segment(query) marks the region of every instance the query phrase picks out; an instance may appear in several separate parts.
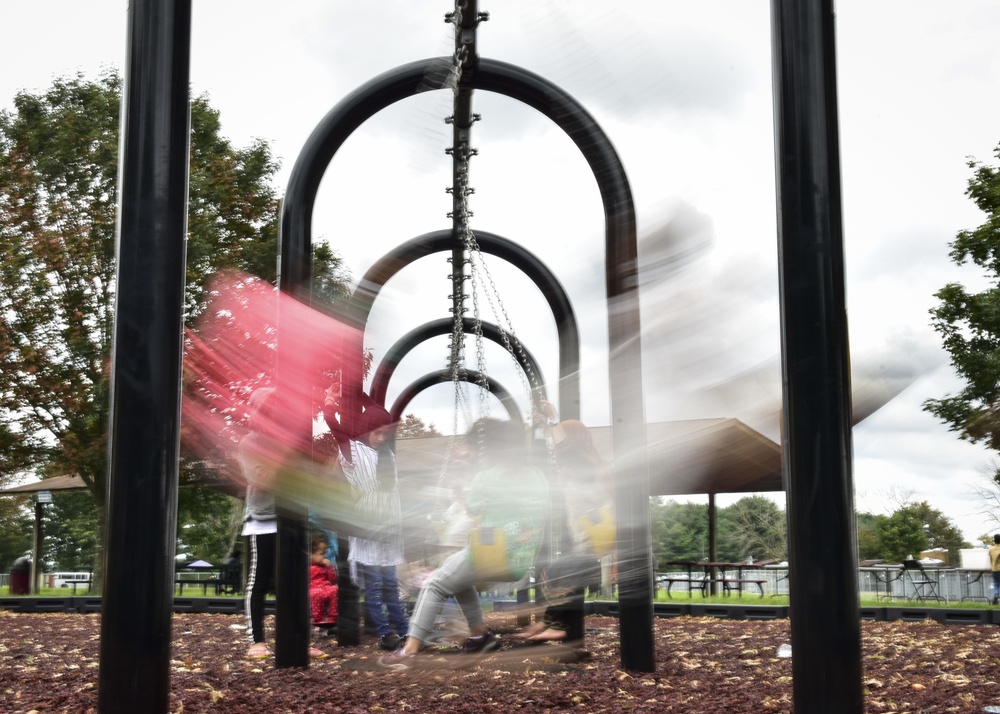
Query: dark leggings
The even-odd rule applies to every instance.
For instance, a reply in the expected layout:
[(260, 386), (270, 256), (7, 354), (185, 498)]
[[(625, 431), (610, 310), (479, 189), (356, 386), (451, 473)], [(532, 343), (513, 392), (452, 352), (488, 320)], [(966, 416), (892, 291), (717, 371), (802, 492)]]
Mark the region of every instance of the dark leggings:
[(264, 616), (264, 602), (266, 593), (273, 588), (275, 572), (277, 534), (272, 534), (249, 535), (249, 556), (247, 580), (245, 594), (245, 607), (248, 617), (254, 643), (264, 642), (263, 620)]

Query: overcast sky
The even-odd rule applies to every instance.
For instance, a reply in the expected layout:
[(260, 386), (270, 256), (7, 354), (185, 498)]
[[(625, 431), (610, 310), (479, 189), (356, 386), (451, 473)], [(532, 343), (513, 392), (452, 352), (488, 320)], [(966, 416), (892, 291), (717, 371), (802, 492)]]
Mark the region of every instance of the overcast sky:
[[(776, 439), (780, 404), (778, 309), (769, 2), (740, 0), (693, 3), (653, 0), (612, 3), (590, 0), (481, 0), (492, 19), (478, 30), (480, 55), (520, 65), (557, 83), (588, 108), (619, 151), (635, 196), (640, 232), (645, 403), (648, 420), (735, 416)], [(986, 0), (947, 4), (922, 0), (841, 3), (837, 10), (839, 97), (850, 336), (857, 401), (900, 393), (854, 430), (854, 477), (859, 510), (894, 510), (893, 493), (928, 501), (956, 521), (968, 540), (998, 529), (981, 515), (969, 487), (992, 456), (960, 440), (919, 407), (924, 400), (959, 388), (927, 316), (936, 290), (952, 280), (982, 285), (982, 276), (948, 261), (948, 243), (959, 230), (981, 224), (983, 216), (965, 195), (969, 157), (991, 163), (1000, 137), (1000, 5)], [(322, 117), (344, 96), (378, 74), (410, 61), (452, 54), (453, 37), (442, 17), (452, 6), (437, 0), (354, 2), (195, 1), (191, 85), (221, 111), (223, 131), (237, 145), (264, 138), (283, 163), (278, 183), (281, 192), (301, 147)], [(548, 121), (503, 96), (476, 93), (473, 143), (480, 151), (471, 168), (473, 227), (513, 239), (539, 256), (567, 287), (582, 328), (583, 418), (591, 424), (608, 424), (607, 333), (603, 281), (603, 220), (596, 183), (573, 144)], [(357, 278), (387, 250), (416, 235), (449, 227), (451, 164), (443, 149), (450, 144), (451, 97), (440, 90), (406, 100), (372, 118), (345, 143), (326, 174), (315, 216), (314, 238), (330, 241)], [(2, 15), (7, 32), (0, 49), (0, 106), (8, 107), (16, 90), (43, 90), (57, 76), (124, 66), (126, 1), (36, 0), (5, 4)], [(448, 264), (442, 256), (425, 259), (391, 280), (373, 315), (370, 343), (377, 359), (405, 330), (449, 314)], [(556, 378), (555, 329), (534, 286), (502, 265), (487, 262), (501, 303), (550, 382)], [(447, 343), (431, 340), (405, 359), (390, 388), (390, 401), (410, 381), (446, 363)], [(448, 431), (452, 421), (448, 386), (423, 393), (408, 409)], [(509, 356), (487, 344), (487, 369), (513, 392), (523, 391)]]

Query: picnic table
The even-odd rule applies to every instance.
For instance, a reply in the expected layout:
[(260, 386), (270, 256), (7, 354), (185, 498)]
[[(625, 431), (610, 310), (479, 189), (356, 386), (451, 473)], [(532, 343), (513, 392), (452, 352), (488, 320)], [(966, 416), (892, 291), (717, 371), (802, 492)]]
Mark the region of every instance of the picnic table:
[[(992, 601), (992, 595), (987, 593), (987, 587), (992, 588), (992, 579), (987, 577), (984, 581), (984, 576), (992, 575), (992, 569), (968, 568), (962, 567), (955, 569), (965, 576), (963, 581), (965, 594), (960, 598), (962, 602), (969, 600), (982, 600), (988, 602)], [(972, 595), (972, 585), (978, 585), (979, 595)], [(988, 592), (992, 593), (992, 589)]]
[(92, 582), (91, 578), (86, 580), (70, 580), (65, 583), (63, 587), (69, 586), (72, 590), (74, 596), (76, 595), (77, 587), (83, 585), (87, 585), (87, 592), (89, 593)]
[(689, 586), (689, 598), (695, 589), (701, 590), (703, 596), (707, 596), (707, 588), (711, 587), (713, 593), (717, 591), (717, 585), (722, 585), (724, 595), (730, 595), (734, 591), (741, 596), (745, 586), (754, 585), (758, 588), (760, 596), (763, 598), (766, 579), (744, 578), (744, 570), (748, 568), (762, 568), (764, 563), (695, 561), (671, 561), (666, 564), (685, 568), (686, 577), (676, 578), (672, 577), (666, 578), (668, 598), (675, 582), (686, 582)]
[[(903, 577), (904, 573), (901, 564), (876, 563), (878, 564), (865, 565), (859, 566), (859, 571), (871, 573), (875, 581), (875, 586), (876, 600), (891, 600), (893, 597), (893, 583)], [(884, 593), (881, 591), (884, 585)]]
[(179, 574), (175, 579), (175, 585), (178, 589), (180, 595), (183, 595), (185, 586), (201, 587), (204, 596), (207, 596), (207, 591), (210, 586), (214, 588), (218, 581), (217, 577), (200, 578), (192, 577), (190, 573), (185, 577)]
[[(940, 584), (940, 573), (946, 570), (952, 570), (939, 564), (923, 562), (915, 560), (907, 560), (901, 563), (883, 563), (860, 566), (858, 571), (872, 573), (876, 582), (876, 600), (890, 600), (894, 599), (922, 601), (926, 600), (947, 601), (938, 591)], [(900, 582), (898, 595), (894, 591), (894, 585)]]

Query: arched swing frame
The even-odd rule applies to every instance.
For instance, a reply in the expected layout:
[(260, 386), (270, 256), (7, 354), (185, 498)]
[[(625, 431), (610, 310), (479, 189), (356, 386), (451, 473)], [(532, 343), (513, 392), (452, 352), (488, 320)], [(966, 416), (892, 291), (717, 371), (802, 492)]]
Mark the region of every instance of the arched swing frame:
[[(378, 365), (372, 378), (370, 389), (370, 397), (379, 404), (385, 404), (388, 385), (400, 361), (416, 346), (434, 337), (452, 334), (453, 321), (450, 317), (431, 321), (409, 332), (392, 345)], [(524, 373), (538, 375), (540, 384), (540, 399), (546, 399), (545, 383), (537, 361), (531, 353), (514, 334), (503, 330), (495, 324), (483, 322), (479, 326), (484, 337), (501, 345), (505, 339), (514, 346), (514, 354)], [(465, 334), (474, 334), (476, 329), (474, 322), (471, 318), (463, 318), (462, 325)], [(397, 419), (401, 416), (406, 404), (400, 405), (399, 397), (390, 411)], [(513, 420), (523, 420), (519, 410), (515, 414), (510, 415)]]
[[(605, 263), (609, 340), (609, 373), (613, 453), (645, 454), (646, 438), (641, 379), (642, 374), (635, 208), (624, 168), (608, 137), (582, 105), (550, 81), (513, 64), (479, 58), (473, 74), (462, 81), (468, 88), (495, 92), (525, 103), (555, 122), (579, 148), (597, 180), (605, 215)], [(292, 171), (282, 209), (281, 226), (281, 289), (309, 300), (313, 207), (325, 170), (348, 137), (370, 116), (401, 100), (427, 90), (427, 79), (452, 62), (450, 57), (416, 61), (385, 72), (348, 95), (323, 118), (306, 143)], [(637, 458), (627, 470), (615, 469), (619, 554), (619, 604), (622, 644), (622, 665), (630, 670), (651, 671), (654, 667), (652, 631), (652, 571), (650, 559), (649, 486), (645, 458)], [(343, 376), (347, 395), (362, 383), (360, 343), (357, 364), (345, 365)], [(368, 306), (363, 299), (355, 301), (346, 317), (363, 333)], [(347, 401), (342, 408), (353, 414), (358, 407)]]

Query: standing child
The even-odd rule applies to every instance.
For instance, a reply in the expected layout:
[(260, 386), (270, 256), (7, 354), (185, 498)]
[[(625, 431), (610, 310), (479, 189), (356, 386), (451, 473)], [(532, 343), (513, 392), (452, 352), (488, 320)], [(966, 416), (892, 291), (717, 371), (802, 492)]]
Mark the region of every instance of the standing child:
[[(264, 658), (272, 655), (266, 643), (264, 629), (264, 604), (266, 592), (274, 590), (277, 535), (277, 520), (274, 491), (275, 477), (286, 448), (281, 442), (279, 424), (281, 419), (274, 388), (258, 388), (251, 396), (249, 402), (249, 432), (240, 443), (238, 457), (242, 473), (247, 484), (242, 534), (248, 538), (249, 555), (245, 596), (245, 607), (252, 644), (247, 653), (250, 658)], [(322, 651), (310, 647), (309, 657), (327, 657)]]
[(326, 554), (329, 544), (325, 535), (317, 533), (312, 540), (310, 567), (310, 584), (309, 588), (314, 630), (324, 631), (336, 626), (338, 607), (338, 591), (336, 571)]
[(275, 570), (277, 522), (273, 489), (277, 463), (279, 445), (275, 437), (274, 388), (260, 388), (251, 395), (249, 402), (249, 432), (240, 444), (238, 457), (243, 476), (247, 484), (242, 535), (247, 537), (249, 546), (248, 570), (245, 591), (245, 607), (252, 644), (247, 653), (251, 658), (263, 658), (271, 654), (266, 644), (264, 630), (264, 601), (266, 593), (273, 589)]
[(340, 384), (328, 388), (324, 401), (324, 417), (340, 448), (339, 462), (356, 502), (359, 525), (366, 532), (365, 536), (350, 536), (348, 558), (351, 581), (363, 583), (368, 623), (375, 628), (381, 649), (394, 650), (408, 633), (409, 623), (400, 596), (396, 569), (404, 560), (401, 511), (395, 457), (391, 448), (395, 427), (388, 412), (364, 394), (362, 400), (364, 407), (360, 425), (355, 431), (362, 436), (355, 438), (337, 422), (336, 411), (340, 396)]

